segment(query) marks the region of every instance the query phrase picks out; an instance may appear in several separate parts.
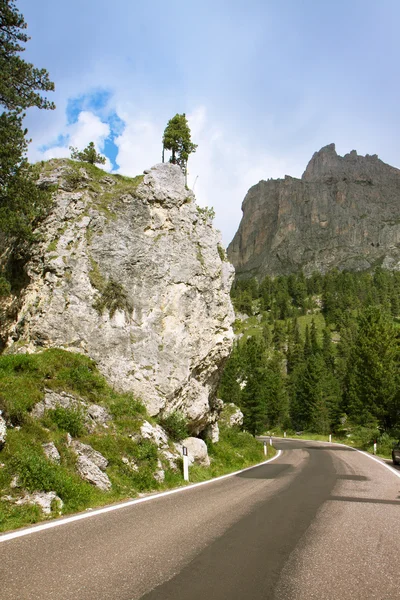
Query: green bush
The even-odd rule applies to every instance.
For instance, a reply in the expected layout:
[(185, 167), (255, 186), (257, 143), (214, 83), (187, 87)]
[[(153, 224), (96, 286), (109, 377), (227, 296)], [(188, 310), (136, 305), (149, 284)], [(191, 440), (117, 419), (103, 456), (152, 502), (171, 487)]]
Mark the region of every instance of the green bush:
[(47, 411), (47, 414), (50, 418), (58, 427), (60, 429), (69, 433), (74, 437), (79, 437), (85, 431), (84, 422), (84, 416), (82, 410), (66, 408), (59, 406), (55, 407), (57, 408)]
[(188, 436), (188, 425), (186, 417), (179, 411), (175, 411), (159, 419), (159, 423), (164, 429), (167, 433), (169, 437), (176, 441), (180, 441)]

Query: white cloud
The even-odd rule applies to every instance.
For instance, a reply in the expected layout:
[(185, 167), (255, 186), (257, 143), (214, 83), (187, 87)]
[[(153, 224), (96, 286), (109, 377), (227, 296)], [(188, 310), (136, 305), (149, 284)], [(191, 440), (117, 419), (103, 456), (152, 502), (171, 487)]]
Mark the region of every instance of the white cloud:
[(219, 124), (208, 121), (206, 107), (198, 107), (188, 118), (192, 134), (192, 140), (199, 145), (196, 153), (190, 157), (188, 182), (190, 187), (194, 187), (197, 200), (200, 205), (213, 206), (216, 213), (215, 226), (222, 231), (224, 243), (227, 245), (232, 239), (239, 225), (241, 217), (241, 204), (249, 188), (263, 179), (283, 177), (287, 174), (300, 171), (298, 167), (286, 160), (277, 158), (264, 153), (259, 152), (257, 148), (246, 146), (229, 134)]
[[(110, 134), (110, 126), (106, 123), (102, 122), (100, 118), (91, 112), (87, 111), (83, 111), (79, 114), (77, 122), (69, 125), (65, 125), (59, 134), (65, 142), (61, 145), (57, 145), (55, 141), (53, 146), (49, 142), (45, 145), (50, 146), (43, 150), (36, 145), (30, 148), (29, 157), (31, 161), (47, 160), (51, 158), (56, 158), (69, 157), (71, 153), (69, 147), (72, 146), (82, 150), (93, 140), (97, 151), (101, 152), (104, 147), (104, 143), (106, 139)], [(102, 167), (107, 170), (111, 170), (111, 164), (108, 158), (106, 164)]]
[(134, 176), (140, 174), (146, 169), (161, 161), (162, 143), (161, 144), (162, 132), (159, 125), (145, 115), (137, 115), (133, 107), (124, 105), (124, 107), (117, 107), (116, 111), (120, 119), (125, 123), (125, 127), (121, 135), (115, 138), (114, 142), (118, 149), (116, 161), (119, 166), (118, 171), (126, 175)]

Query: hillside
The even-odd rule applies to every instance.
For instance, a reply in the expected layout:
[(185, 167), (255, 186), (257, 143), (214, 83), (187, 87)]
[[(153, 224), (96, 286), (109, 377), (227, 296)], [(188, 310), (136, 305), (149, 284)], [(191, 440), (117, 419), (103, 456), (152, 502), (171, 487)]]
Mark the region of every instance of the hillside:
[(260, 279), (266, 275), (281, 275), (303, 271), (307, 277), (315, 271), (324, 273), (333, 268), (356, 271), (365, 270), (378, 265), (391, 270), (400, 268), (400, 171), (384, 163), (375, 155), (359, 156), (355, 150), (342, 157), (337, 155), (334, 144), (330, 144), (314, 154), (301, 179), (287, 176), (283, 179), (261, 181), (250, 189), (242, 204), (243, 216), (238, 230), (228, 248), (228, 257), (234, 266), (238, 277), (256, 277)]

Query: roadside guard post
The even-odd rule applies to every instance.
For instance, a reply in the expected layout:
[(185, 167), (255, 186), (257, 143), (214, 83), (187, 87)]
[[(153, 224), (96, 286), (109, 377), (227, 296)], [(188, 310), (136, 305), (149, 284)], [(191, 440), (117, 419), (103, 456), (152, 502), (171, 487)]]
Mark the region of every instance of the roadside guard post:
[(377, 452), (377, 443), (375, 439), (373, 447), (373, 452), (375, 456)]
[(272, 445), (272, 436), (270, 436), (269, 440), (269, 444)]
[(264, 447), (264, 455), (267, 456), (267, 442), (265, 439), (263, 443)]
[(185, 481), (189, 481), (189, 467), (188, 454), (187, 447), (183, 446), (182, 448), (183, 458), (183, 476)]

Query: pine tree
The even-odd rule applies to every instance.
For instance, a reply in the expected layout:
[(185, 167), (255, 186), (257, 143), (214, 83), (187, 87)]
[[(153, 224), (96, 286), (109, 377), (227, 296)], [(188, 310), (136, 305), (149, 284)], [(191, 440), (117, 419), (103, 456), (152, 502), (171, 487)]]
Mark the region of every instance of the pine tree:
[(398, 366), (399, 352), (399, 344), (394, 327), (387, 315), (378, 307), (371, 307), (364, 310), (360, 315), (358, 321), (358, 334), (348, 360), (346, 378), (345, 407), (349, 416), (354, 422), (365, 425), (377, 418), (382, 427), (386, 429), (394, 425), (392, 414), (399, 382)]
[(106, 158), (97, 152), (95, 147), (94, 142), (90, 142), (86, 148), (82, 151), (78, 151), (78, 149), (71, 146), (70, 148), (71, 152), (71, 158), (78, 161), (85, 162), (93, 165), (96, 164), (106, 164)]
[(176, 114), (173, 118), (169, 120), (163, 135), (163, 162), (164, 160), (164, 150), (168, 150), (172, 152), (170, 163), (179, 165), (184, 173), (187, 174), (187, 163), (190, 154), (195, 152), (198, 146), (191, 141), (191, 134), (185, 113), (182, 114)]
[(23, 127), (24, 110), (30, 107), (37, 107), (41, 109), (52, 109), (56, 107), (38, 92), (54, 90), (54, 84), (50, 81), (46, 70), (36, 68), (22, 59), (19, 54), (25, 50), (24, 45), (29, 39), (25, 32), (27, 26), (21, 13), (17, 10), (14, 2), (10, 0), (0, 0), (0, 103), (4, 109), (0, 117), (0, 225), (3, 235), (26, 239), (30, 236), (36, 220), (42, 216), (49, 203), (48, 195), (37, 189), (32, 171), (26, 159), (26, 152), (28, 141), (26, 137), (27, 131)]

